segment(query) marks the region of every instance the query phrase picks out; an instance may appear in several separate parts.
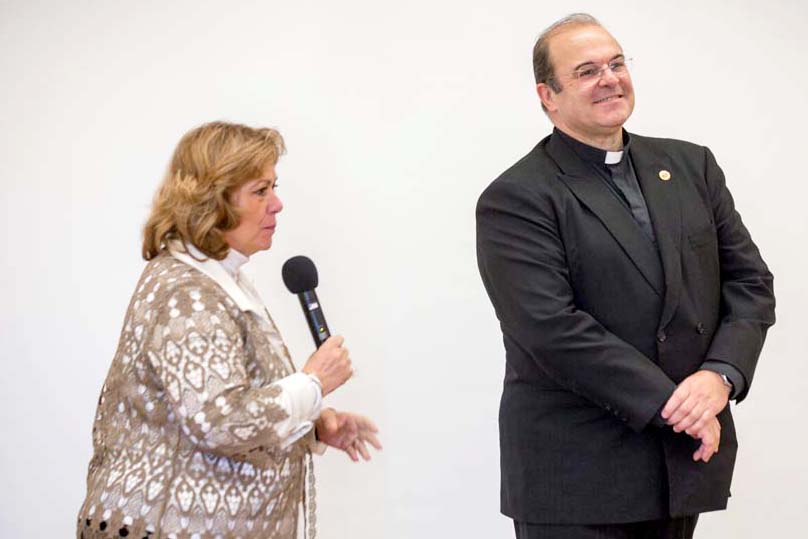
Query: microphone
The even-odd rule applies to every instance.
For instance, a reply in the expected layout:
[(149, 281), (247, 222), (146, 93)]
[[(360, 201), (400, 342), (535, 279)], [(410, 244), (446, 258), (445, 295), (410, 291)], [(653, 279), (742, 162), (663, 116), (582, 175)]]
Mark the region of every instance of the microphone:
[(318, 284), (318, 276), (315, 264), (306, 256), (296, 256), (287, 260), (282, 267), (282, 277), (285, 285), (291, 293), (297, 294), (316, 347), (318, 347), (331, 336), (317, 297), (315, 290)]

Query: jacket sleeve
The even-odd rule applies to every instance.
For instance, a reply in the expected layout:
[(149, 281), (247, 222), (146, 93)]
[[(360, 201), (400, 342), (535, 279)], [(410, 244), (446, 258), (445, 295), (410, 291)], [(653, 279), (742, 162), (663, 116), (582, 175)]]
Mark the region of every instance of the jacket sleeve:
[(307, 417), (296, 417), (302, 412), (296, 408), (295, 390), (304, 390), (303, 384), (314, 384), (303, 374), (295, 374), (265, 386), (254, 387), (247, 372), (247, 354), (240, 326), (223, 304), (220, 292), (201, 286), (184, 284), (173, 287), (170, 292), (155, 298), (153, 325), (144, 342), (144, 353), (162, 391), (162, 398), (166, 402), (170, 421), (176, 421), (192, 442), (209, 452), (231, 457), (245, 457), (252, 451), (284, 449), (288, 444), (286, 439)]
[(768, 328), (775, 323), (775, 301), (773, 289), (773, 278), (735, 208), (733, 198), (727, 188), (724, 175), (709, 149), (705, 148), (705, 176), (717, 235), (721, 282), (721, 319), (705, 359), (722, 361), (735, 367), (742, 373), (745, 382), (743, 390), (736, 396), (736, 402), (742, 401), (746, 396), (751, 385), (757, 361), (763, 345)]
[(656, 415), (675, 389), (675, 384), (655, 363), (632, 346), (604, 328), (593, 316), (577, 308), (555, 210), (549, 195), (529, 192), (517, 184), (497, 180), (481, 196), (477, 209), (477, 253), (479, 270), (504, 333), (516, 342), (545, 374), (557, 384), (584, 397), (620, 418), (636, 431), (642, 430)]

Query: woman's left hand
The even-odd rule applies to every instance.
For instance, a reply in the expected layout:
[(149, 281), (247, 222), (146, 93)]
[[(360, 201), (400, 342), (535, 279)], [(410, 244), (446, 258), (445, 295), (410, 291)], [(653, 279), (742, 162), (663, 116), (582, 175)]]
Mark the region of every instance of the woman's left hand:
[(376, 426), (371, 420), (364, 416), (347, 412), (339, 412), (332, 408), (324, 408), (315, 424), (316, 432), (320, 441), (332, 447), (345, 451), (354, 462), (359, 461), (359, 454), (366, 462), (371, 458), (366, 444), (368, 443), (378, 450), (383, 449), (376, 436), (378, 430)]

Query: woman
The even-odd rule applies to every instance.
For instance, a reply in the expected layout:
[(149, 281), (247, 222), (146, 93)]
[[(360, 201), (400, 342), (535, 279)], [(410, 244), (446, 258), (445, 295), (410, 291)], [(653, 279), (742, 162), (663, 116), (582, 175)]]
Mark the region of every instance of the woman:
[(362, 416), (322, 408), (322, 398), (347, 381), (353, 371), (342, 337), (331, 337), (308, 360), (298, 373), (266, 308), (239, 269), (253, 253), (270, 248), (282, 204), (276, 193), (275, 165), (285, 146), (278, 131), (217, 122), (206, 124), (186, 134), (178, 144), (144, 230), (143, 256), (148, 262), (129, 305), (118, 347), (100, 397), (93, 429), (94, 455), (89, 465), (87, 495), (79, 513), (77, 536), (84, 539), (117, 537), (218, 538), (290, 538), (296, 535), (299, 506), (303, 501), (307, 537), (314, 537), (311, 452), (324, 443), (345, 451), (354, 460), (369, 458), (366, 442), (380, 449), (374, 424)]

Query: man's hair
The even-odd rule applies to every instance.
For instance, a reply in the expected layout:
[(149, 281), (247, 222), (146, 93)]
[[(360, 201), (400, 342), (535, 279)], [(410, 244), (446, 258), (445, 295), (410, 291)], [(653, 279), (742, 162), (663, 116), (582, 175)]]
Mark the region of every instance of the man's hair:
[(260, 178), (267, 166), (276, 164), (280, 156), (285, 150), (284, 142), (279, 132), (270, 128), (254, 128), (243, 125), (220, 122), (212, 122), (193, 129), (184, 135), (176, 147), (166, 175), (154, 198), (150, 214), (143, 231), (142, 257), (149, 261), (167, 248), (172, 239), (194, 246), (207, 256), (220, 260), (226, 257), (229, 247), (222, 233), (236, 227), (240, 217), (230, 198), (231, 194), (248, 181)]
[[(602, 26), (599, 21), (589, 14), (583, 13), (573, 13), (555, 22), (544, 30), (539, 36), (536, 41), (533, 48), (533, 70), (536, 83), (545, 83), (556, 93), (560, 92), (562, 88), (555, 76), (555, 72), (550, 57), (549, 45), (551, 38), (561, 30), (571, 26)], [(543, 103), (541, 108), (545, 109)]]

